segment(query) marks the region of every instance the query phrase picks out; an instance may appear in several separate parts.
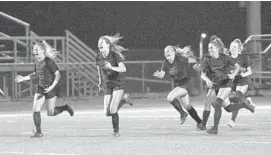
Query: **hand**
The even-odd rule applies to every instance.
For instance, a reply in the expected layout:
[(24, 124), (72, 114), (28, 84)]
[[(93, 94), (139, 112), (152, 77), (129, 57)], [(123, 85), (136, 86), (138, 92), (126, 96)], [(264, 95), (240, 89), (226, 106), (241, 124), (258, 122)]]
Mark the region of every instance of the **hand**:
[(208, 88), (212, 88), (215, 83), (209, 80), (207, 81), (206, 82)]
[(228, 78), (232, 80), (236, 77), (235, 76), (234, 74), (228, 74)]
[(242, 72), (240, 73), (241, 77), (244, 77), (245, 73), (246, 72)]
[(53, 90), (54, 87), (52, 86), (50, 86), (44, 89), (46, 91), (43, 93), (47, 93)]
[(240, 70), (242, 74), (243, 73), (247, 71), (247, 69), (246, 68), (242, 68), (241, 66)]
[(110, 69), (111, 71), (112, 67), (112, 66), (109, 62), (105, 61), (105, 67), (106, 69)]
[(157, 70), (157, 71), (153, 73), (153, 77), (154, 76), (161, 79), (164, 77), (165, 72), (163, 71), (161, 71)]
[(201, 64), (197, 63), (198, 64), (193, 65), (193, 69), (199, 72), (201, 69)]
[(23, 81), (24, 81), (24, 77), (20, 75), (17, 75), (15, 78), (15, 82), (19, 83)]
[(99, 91), (103, 91), (103, 86), (100, 82), (98, 85)]

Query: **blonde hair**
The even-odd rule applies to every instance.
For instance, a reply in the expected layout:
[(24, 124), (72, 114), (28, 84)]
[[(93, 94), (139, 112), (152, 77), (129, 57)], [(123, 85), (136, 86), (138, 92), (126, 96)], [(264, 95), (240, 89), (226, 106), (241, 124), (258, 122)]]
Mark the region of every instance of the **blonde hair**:
[(57, 50), (56, 52), (56, 49), (51, 47), (46, 41), (40, 41), (42, 42), (38, 42), (33, 46), (40, 46), (43, 51), (44, 51), (45, 57), (47, 57), (51, 59), (53, 59), (57, 56), (58, 52)]
[(237, 39), (234, 40), (230, 43), (232, 44), (233, 43), (237, 43), (239, 47), (240, 51), (238, 54), (242, 54), (240, 53), (242, 52), (244, 48), (241, 40), (237, 38)]
[(119, 41), (124, 37), (121, 37), (119, 33), (113, 36), (106, 35), (99, 38), (101, 39), (98, 40), (102, 39), (106, 41), (106, 44), (107, 42), (110, 46), (110, 50), (111, 50), (120, 56), (120, 57), (123, 61), (125, 58), (123, 54), (121, 53), (124, 51), (125, 51), (129, 50), (120, 45), (118, 45)]
[(193, 56), (193, 52), (190, 45), (186, 46), (183, 48), (179, 47), (179, 45), (173, 46), (174, 45), (169, 45), (165, 47), (165, 50), (169, 48), (173, 49), (174, 50), (176, 54), (180, 54), (180, 55), (185, 57), (189, 57)]

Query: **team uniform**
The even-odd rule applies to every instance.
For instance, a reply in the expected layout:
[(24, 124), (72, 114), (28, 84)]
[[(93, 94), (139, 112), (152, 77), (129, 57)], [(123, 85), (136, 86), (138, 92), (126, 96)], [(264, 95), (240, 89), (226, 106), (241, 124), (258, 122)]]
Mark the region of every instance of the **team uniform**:
[(167, 61), (169, 60), (164, 60), (163, 71), (165, 71), (173, 80), (175, 88), (176, 87), (178, 87), (185, 88), (187, 91), (189, 78), (188, 73), (188, 66), (189, 68), (188, 62), (188, 58), (182, 56), (178, 54), (177, 53), (173, 63), (171, 64)]
[(53, 89), (53, 90), (47, 93), (44, 93), (45, 90), (44, 89), (48, 87), (53, 83), (55, 75), (54, 76), (55, 72), (59, 70), (55, 62), (51, 59), (47, 57), (42, 61), (37, 63), (36, 63), (34, 71), (35, 72), (37, 76), (39, 81), (38, 82), (38, 88), (36, 93), (43, 94), (45, 97), (45, 99), (50, 99), (56, 96), (59, 97), (60, 92), (60, 88), (59, 84), (56, 85)]
[(209, 76), (208, 76), (211, 81), (215, 83), (213, 86), (213, 89), (217, 91), (221, 88), (233, 87), (232, 86), (233, 83), (232, 80), (228, 78), (228, 74), (230, 74), (230, 66), (234, 66), (236, 63), (228, 56), (222, 53), (219, 53), (219, 57), (217, 58), (207, 57), (206, 61), (204, 61), (203, 72), (208, 73)]
[[(236, 88), (236, 86), (244, 86), (249, 84), (249, 78), (247, 77), (242, 77), (240, 73), (242, 72), (239, 72), (235, 78), (233, 82), (233, 86), (232, 88), (234, 92)], [(238, 63), (241, 67), (246, 69), (247, 67), (251, 66), (251, 63), (249, 62), (247, 57), (243, 55), (238, 55), (238, 57), (236, 58), (232, 58), (232, 60), (236, 63)]]
[[(173, 79), (174, 87), (179, 87), (188, 90), (188, 82), (190, 78), (189, 73), (189, 67), (188, 58), (182, 56), (178, 54), (176, 54), (174, 60), (172, 64), (167, 60), (165, 59), (163, 63), (163, 68), (162, 70), (166, 73)], [(187, 110), (189, 114), (197, 123), (197, 128), (199, 129), (201, 126), (201, 122), (203, 121), (199, 118), (197, 113), (193, 106), (190, 106), (189, 110), (188, 108)], [(177, 107), (182, 105), (179, 105), (179, 103), (173, 103), (174, 101), (171, 103), (181, 114), (185, 112), (182, 111), (182, 107)], [(187, 113), (186, 112), (186, 116), (181, 116), (181, 120), (182, 118), (187, 116)]]
[(100, 67), (103, 86), (105, 94), (109, 95), (113, 93), (113, 90), (117, 90), (124, 89), (125, 82), (124, 79), (123, 75), (121, 73), (111, 70), (105, 68), (105, 63), (106, 61), (110, 63), (112, 66), (117, 67), (118, 65), (118, 63), (122, 62), (122, 60), (119, 55), (114, 52), (109, 52), (108, 56), (105, 58), (103, 58), (101, 53), (99, 53), (96, 57), (96, 65), (98, 65)]

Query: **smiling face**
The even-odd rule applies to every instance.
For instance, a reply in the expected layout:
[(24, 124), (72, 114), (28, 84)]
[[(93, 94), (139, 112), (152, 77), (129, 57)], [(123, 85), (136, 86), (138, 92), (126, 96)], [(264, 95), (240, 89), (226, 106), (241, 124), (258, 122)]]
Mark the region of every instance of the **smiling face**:
[(173, 61), (175, 57), (175, 51), (172, 46), (167, 46), (164, 50), (164, 54), (165, 58), (169, 61)]
[(106, 39), (100, 38), (98, 42), (98, 46), (99, 50), (103, 56), (104, 57), (106, 57), (109, 53), (110, 49), (110, 45), (108, 41)]
[(33, 54), (36, 60), (39, 61), (39, 62), (44, 60), (45, 58), (45, 50), (46, 49), (42, 48), (40, 44), (35, 44), (33, 48)]
[(211, 43), (209, 43), (208, 48), (209, 53), (212, 57), (216, 57), (219, 53), (219, 49), (215, 44)]
[(239, 55), (237, 54), (241, 54), (241, 49), (240, 45), (236, 42), (232, 42), (230, 45), (230, 49), (231, 55), (234, 59), (235, 58)]

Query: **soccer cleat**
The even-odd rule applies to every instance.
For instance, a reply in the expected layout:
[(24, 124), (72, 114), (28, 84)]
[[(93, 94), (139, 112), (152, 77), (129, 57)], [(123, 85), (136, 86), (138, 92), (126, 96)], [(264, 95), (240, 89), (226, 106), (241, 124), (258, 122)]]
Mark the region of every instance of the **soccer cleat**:
[(236, 123), (232, 120), (231, 119), (228, 123), (229, 127), (233, 128), (235, 124)]
[(207, 130), (206, 126), (202, 126), (199, 130), (205, 131), (206, 130)]
[(198, 123), (197, 126), (196, 130), (197, 128), (197, 130), (201, 130), (202, 124), (203, 123)]
[(180, 125), (184, 124), (188, 115), (186, 112), (184, 114), (180, 116), (180, 119), (181, 121)]
[(252, 101), (250, 97), (248, 97), (245, 102), (244, 104), (245, 108), (249, 110), (253, 113), (255, 112), (255, 107), (256, 107), (254, 103)]
[(125, 102), (131, 106), (133, 106), (133, 103), (131, 101), (130, 94), (129, 93), (125, 93), (123, 96), (123, 98), (125, 101)]
[(70, 104), (66, 104), (67, 110), (67, 112), (71, 115), (69, 116), (73, 116), (74, 115), (74, 111), (71, 107)]
[(43, 134), (41, 133), (35, 132), (33, 136), (30, 136), (30, 138), (39, 138), (43, 137)]
[(212, 134), (217, 134), (218, 132), (218, 128), (214, 127), (210, 128), (212, 129), (207, 130), (207, 133)]
[(120, 137), (120, 135), (118, 131), (114, 131), (113, 134), (114, 137)]

